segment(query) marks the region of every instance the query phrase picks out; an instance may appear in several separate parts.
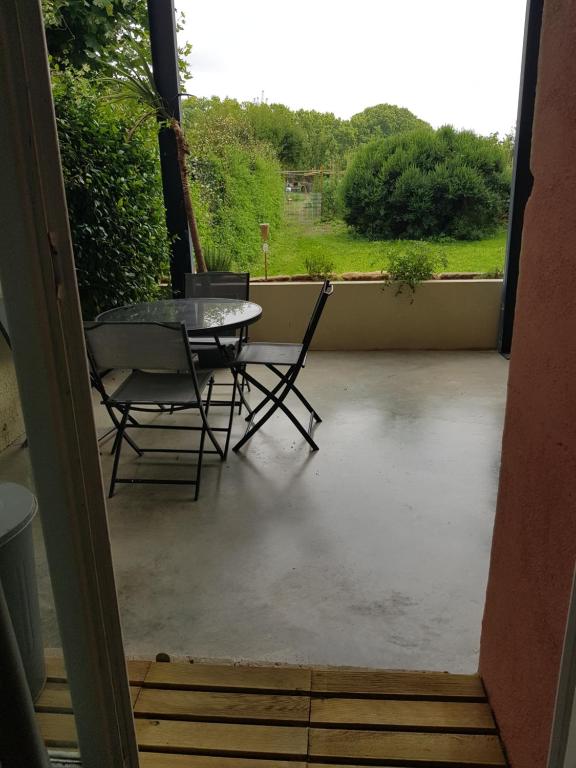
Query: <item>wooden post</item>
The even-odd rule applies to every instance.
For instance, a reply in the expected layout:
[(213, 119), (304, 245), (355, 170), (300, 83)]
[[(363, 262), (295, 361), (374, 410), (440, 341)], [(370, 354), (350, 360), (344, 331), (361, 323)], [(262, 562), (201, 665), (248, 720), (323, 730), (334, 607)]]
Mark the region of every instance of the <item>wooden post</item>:
[(260, 230), (262, 241), (262, 247), (264, 258), (264, 265), (265, 279), (268, 280), (268, 261), (269, 243), (270, 225), (267, 223), (260, 223)]

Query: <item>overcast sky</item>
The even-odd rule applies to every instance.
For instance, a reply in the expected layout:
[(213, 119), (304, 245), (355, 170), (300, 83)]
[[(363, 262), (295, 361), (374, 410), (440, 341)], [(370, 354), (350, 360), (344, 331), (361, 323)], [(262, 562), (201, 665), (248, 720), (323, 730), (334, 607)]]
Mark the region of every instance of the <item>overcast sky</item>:
[(178, 42), (192, 42), (193, 50), (190, 61), (194, 77), (185, 87), (197, 96), (228, 96), (245, 102), (262, 96), (270, 103), (279, 102), (291, 107), (329, 111), (345, 119), (369, 106), (385, 102), (404, 106), (436, 127), (448, 123), (484, 134), (509, 131), (515, 125), (526, 0), (352, 0), (345, 3), (331, 0), (176, 0), (177, 8), (186, 13), (186, 24)]

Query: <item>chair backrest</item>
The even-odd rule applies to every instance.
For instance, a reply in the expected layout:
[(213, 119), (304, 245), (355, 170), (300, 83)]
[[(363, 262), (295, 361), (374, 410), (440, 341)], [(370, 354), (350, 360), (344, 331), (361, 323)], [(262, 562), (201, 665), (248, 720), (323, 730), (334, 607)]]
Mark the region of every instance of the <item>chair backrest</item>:
[(323, 313), (326, 302), (331, 294), (332, 295), (334, 288), (330, 281), (331, 280), (325, 280), (319, 294), (308, 324), (302, 343), (303, 348), (302, 355), (305, 356), (312, 340), (318, 324)]
[(223, 298), (243, 300), (249, 300), (249, 287), (250, 273), (246, 272), (208, 272), (185, 274), (185, 298)]
[(160, 371), (181, 371), (194, 372), (193, 365), (184, 325), (177, 323), (164, 324), (154, 323), (102, 322), (84, 322), (84, 328), (90, 361), (94, 371), (113, 369), (142, 369)]
[(9, 334), (8, 321), (6, 312), (5, 303), (3, 297), (0, 297), (0, 332), (4, 337), (9, 347), (11, 347), (10, 335)]

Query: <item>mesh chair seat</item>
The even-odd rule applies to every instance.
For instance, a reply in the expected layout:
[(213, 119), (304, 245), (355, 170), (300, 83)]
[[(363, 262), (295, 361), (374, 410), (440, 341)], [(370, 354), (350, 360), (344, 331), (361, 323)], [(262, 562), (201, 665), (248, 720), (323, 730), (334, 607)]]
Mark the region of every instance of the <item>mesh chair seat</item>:
[(302, 344), (279, 343), (275, 344), (252, 342), (243, 346), (235, 361), (235, 364), (244, 365), (250, 364), (271, 365), (296, 365), (303, 348)]
[[(188, 374), (168, 373), (150, 373), (138, 370), (132, 372), (110, 397), (109, 402), (114, 405), (135, 404), (143, 405), (148, 404), (153, 405), (169, 403), (173, 405), (185, 405), (198, 403), (192, 376)], [(210, 370), (196, 370), (196, 375), (200, 392), (206, 387), (212, 374)]]

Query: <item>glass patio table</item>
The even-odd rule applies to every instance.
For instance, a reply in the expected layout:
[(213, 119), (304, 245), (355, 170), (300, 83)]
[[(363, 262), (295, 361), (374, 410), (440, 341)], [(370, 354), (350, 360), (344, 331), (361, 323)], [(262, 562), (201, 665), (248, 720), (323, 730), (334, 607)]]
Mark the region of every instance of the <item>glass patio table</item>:
[(96, 321), (158, 323), (183, 323), (187, 331), (203, 335), (219, 336), (223, 333), (233, 331), (256, 322), (262, 316), (262, 309), (259, 305), (249, 301), (219, 298), (179, 299), (162, 300), (125, 306), (105, 311), (96, 317)]

